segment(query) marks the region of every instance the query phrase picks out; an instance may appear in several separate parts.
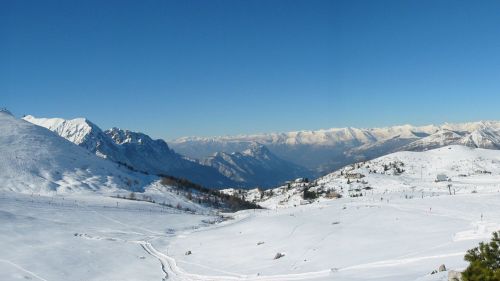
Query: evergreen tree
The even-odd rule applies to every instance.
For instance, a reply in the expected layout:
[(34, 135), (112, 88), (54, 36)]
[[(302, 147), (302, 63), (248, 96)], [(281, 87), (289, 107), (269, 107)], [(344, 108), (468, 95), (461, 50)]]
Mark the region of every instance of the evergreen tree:
[(470, 263), (466, 270), (462, 274), (463, 281), (496, 281), (500, 280), (500, 231), (494, 233), (491, 242), (487, 243), (481, 242), (478, 247), (468, 250), (464, 259)]
[(314, 191), (310, 191), (309, 189), (304, 189), (303, 194), (303, 198), (306, 200), (313, 200), (317, 198), (318, 198), (318, 194)]

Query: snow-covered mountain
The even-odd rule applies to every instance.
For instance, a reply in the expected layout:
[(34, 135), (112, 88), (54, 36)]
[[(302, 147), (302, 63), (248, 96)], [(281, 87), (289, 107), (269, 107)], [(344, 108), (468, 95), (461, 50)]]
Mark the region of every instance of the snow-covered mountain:
[(23, 119), (36, 125), (44, 127), (56, 133), (60, 136), (94, 153), (103, 158), (107, 158), (116, 162), (127, 163), (127, 159), (124, 156), (120, 148), (116, 146), (112, 139), (111, 139), (96, 125), (90, 121), (84, 118), (77, 118), (68, 120), (60, 118), (37, 118), (31, 115), (26, 115)]
[(437, 148), (459, 142), (463, 136), (461, 133), (446, 129), (442, 129), (433, 134), (405, 145), (401, 150), (414, 151), (422, 151)]
[(461, 144), (472, 147), (495, 149), (500, 148), (500, 121), (482, 121), (477, 122), (452, 124), (448, 123), (441, 125), (415, 126), (407, 125), (379, 128), (362, 129), (354, 128), (336, 128), (324, 130), (249, 135), (214, 137), (209, 138), (191, 137), (185, 137), (174, 140), (170, 143), (172, 147), (181, 153), (190, 157), (205, 157), (217, 152), (243, 151), (253, 142), (258, 142), (268, 147), (270, 151), (281, 158), (299, 165), (315, 170), (320, 173), (326, 173), (352, 163), (372, 159), (393, 152), (405, 150), (426, 150), (452, 144)]
[[(217, 218), (207, 207), (198, 205), (199, 200), (210, 200), (214, 193), (205, 194), (182, 188), (175, 190), (157, 181), (157, 177), (137, 173), (102, 158), (46, 129), (15, 118), (7, 113), (0, 113), (0, 226), (0, 248), (4, 249), (0, 268), (0, 280), (69, 280), (94, 280), (98, 279), (133, 280), (155, 279), (232, 281), (243, 280), (306, 280), (439, 281), (448, 279), (446, 271), (431, 272), (446, 265), (446, 269), (460, 270), (468, 266), (463, 257), (466, 251), (489, 239), (500, 226), (499, 204), (500, 150), (490, 150), (454, 145), (421, 152), (397, 152), (368, 161), (352, 164), (314, 181), (300, 179), (271, 190), (224, 190), (224, 192), (275, 210), (249, 210), (225, 215), (232, 219)], [(116, 130), (110, 137), (117, 146), (150, 142), (143, 136)], [(139, 200), (126, 200), (122, 197), (109, 197), (110, 193), (98, 192), (84, 194), (65, 192), (47, 192), (55, 189), (59, 191), (78, 190), (112, 191), (116, 194), (134, 194)], [(258, 159), (270, 158), (265, 148), (254, 145), (253, 149), (240, 153)], [(135, 189), (141, 190), (146, 183), (149, 187), (149, 193), (129, 193)], [(230, 204), (235, 201), (233, 197), (222, 196)], [(182, 198), (175, 192), (184, 191), (188, 197)], [(448, 129), (462, 136), (464, 131)], [(143, 203), (140, 199), (149, 197), (151, 201)], [(27, 194), (5, 191), (21, 191)]]
[(433, 134), (413, 142), (399, 149), (399, 150), (418, 151), (422, 151), (436, 148), (448, 145), (462, 145), (475, 148), (496, 149), (500, 149), (500, 129), (494, 126), (488, 126), (484, 125), (478, 128), (471, 128), (470, 131), (455, 131), (444, 128)]
[(111, 162), (97, 157), (88, 151), (62, 138), (50, 130), (16, 118), (7, 112), (0, 112), (0, 189), (21, 192), (33, 192), (40, 193), (75, 190), (86, 191), (123, 189), (134, 190), (139, 190), (151, 181), (153, 177), (132, 172)]
[(500, 150), (492, 150), (475, 148), (459, 145), (452, 145), (431, 150), (418, 152), (408, 151), (395, 152), (372, 160), (351, 164), (313, 181), (307, 181), (300, 179), (288, 182), (284, 185), (268, 190), (243, 190), (227, 189), (222, 191), (232, 195), (238, 195), (247, 200), (270, 209), (297, 206), (308, 200), (304, 195), (304, 191), (308, 192), (321, 200), (345, 197), (360, 197), (368, 195), (388, 199), (396, 197), (412, 198), (445, 194), (461, 194), (498, 192), (500, 179)]
[(498, 192), (500, 177), (500, 151), (470, 147), (459, 145), (450, 145), (431, 150), (419, 152), (403, 151), (390, 154), (369, 161), (352, 164), (320, 178), (316, 182), (318, 188), (327, 189), (334, 189), (346, 195), (353, 192), (369, 192), (381, 193), (400, 192), (417, 196), (423, 192), (430, 193), (448, 193), (452, 191), (456, 193), (468, 193), (482, 189)]
[(185, 158), (169, 148), (166, 142), (162, 140), (154, 140), (144, 134), (115, 128), (105, 131), (101, 130), (98, 126), (86, 119), (80, 118), (69, 120), (58, 118), (36, 118), (32, 116), (25, 116), (25, 120), (53, 131), (70, 141), (78, 145), (99, 156), (124, 165), (134, 170), (151, 174), (163, 174), (188, 179), (199, 184), (216, 188), (236, 185), (233, 181), (219, 173), (216, 169), (202, 165), (194, 161)]
[(253, 142), (247, 149), (242, 152), (224, 153), (226, 152), (218, 152), (211, 156), (203, 159), (200, 162), (201, 164), (216, 168), (221, 173), (243, 186), (248, 187), (268, 187), (275, 186), (282, 183), (291, 178), (304, 177), (309, 177), (314, 174), (305, 168), (284, 160), (271, 153), (265, 146)]

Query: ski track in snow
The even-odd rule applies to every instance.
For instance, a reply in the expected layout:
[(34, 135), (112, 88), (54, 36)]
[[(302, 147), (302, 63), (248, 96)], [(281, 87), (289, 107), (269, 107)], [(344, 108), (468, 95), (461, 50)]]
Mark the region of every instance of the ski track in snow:
[(43, 281), (48, 281), (48, 280), (41, 277), (35, 273), (26, 269), (19, 265), (8, 260), (2, 259), (0, 259), (0, 262), (5, 263), (14, 267), (26, 273), (27, 273), (36, 278)]
[[(76, 233), (75, 236), (91, 240), (101, 240), (113, 242), (121, 242), (139, 244), (145, 252), (159, 260), (162, 270), (166, 276), (162, 280), (191, 281), (229, 281), (252, 280), (287, 281), (285, 280), (308, 280), (328, 276), (336, 270), (330, 269), (313, 272), (290, 274), (261, 276), (257, 275), (243, 275), (235, 273), (225, 272), (227, 274), (231, 274), (234, 276), (217, 276), (193, 274), (185, 272), (184, 270), (177, 266), (175, 259), (157, 250), (150, 241), (160, 236), (158, 235), (153, 236), (143, 233), (140, 234), (148, 238), (145, 240), (125, 240), (120, 238), (91, 235), (84, 233)], [(141, 228), (123, 223), (123, 222), (113, 219), (98, 213), (97, 211), (93, 211), (97, 214), (119, 224), (133, 228), (142, 229), (155, 234), (160, 234), (160, 233)], [(161, 236), (167, 237), (169, 235), (161, 234)], [(39, 278), (41, 280), (48, 281), (42, 278)], [(238, 220), (234, 222), (241, 222)]]
[(432, 259), (437, 259), (446, 257), (463, 256), (466, 252), (455, 252), (457, 253), (452, 253), (437, 255), (417, 257), (413, 258), (397, 259), (392, 259), (381, 261), (351, 266), (339, 269), (338, 271), (355, 270), (359, 269), (376, 268), (385, 267), (398, 266), (415, 262)]
[(163, 270), (166, 276), (165, 278), (170, 280), (185, 281), (229, 281), (252, 280), (286, 281), (287, 280), (308, 280), (316, 278), (328, 276), (332, 271), (331, 269), (320, 271), (295, 274), (273, 275), (266, 276), (250, 275), (226, 276), (215, 276), (203, 275), (187, 273), (177, 266), (175, 259), (155, 249), (151, 243), (143, 241), (139, 243), (147, 253), (157, 258), (160, 262)]
[[(125, 240), (120, 238), (97, 236), (83, 233), (74, 235), (82, 238), (94, 240), (101, 240), (115, 242), (133, 243), (140, 245), (145, 252), (156, 259), (160, 262), (162, 271), (165, 275), (164, 280), (187, 281), (240, 281), (245, 280), (250, 281), (255, 280), (280, 281), (309, 280), (331, 276), (338, 272), (364, 269), (390, 267), (400, 266), (424, 260), (434, 259), (438, 259), (446, 257), (463, 256), (465, 252), (460, 252), (437, 255), (390, 259), (355, 265), (339, 268), (332, 268), (318, 271), (290, 274), (266, 275), (247, 275), (213, 269), (211, 269), (227, 275), (205, 275), (188, 273), (178, 266), (176, 260), (170, 256), (156, 249), (152, 244), (152, 240), (159, 238), (161, 236), (168, 237), (167, 233), (160, 235), (156, 232), (123, 223), (100, 214), (100, 215), (109, 219), (116, 223), (130, 227), (145, 230), (156, 235), (152, 236), (144, 233), (139, 233), (145, 237), (145, 240)], [(7, 261), (7, 262), (32, 275), (43, 281), (48, 281), (33, 273), (22, 268)], [(407, 254), (408, 256), (419, 253)], [(329, 232), (326, 236), (330, 235)]]
[[(139, 229), (156, 235), (163, 236), (164, 234), (159, 232), (153, 231), (139, 226), (135, 226), (128, 224), (124, 223), (120, 221), (104, 215), (100, 213), (95, 210), (88, 209), (85, 205), (84, 208), (86, 208), (90, 211), (110, 221), (121, 225), (124, 226), (136, 229)], [(140, 234), (144, 235), (143, 233)]]

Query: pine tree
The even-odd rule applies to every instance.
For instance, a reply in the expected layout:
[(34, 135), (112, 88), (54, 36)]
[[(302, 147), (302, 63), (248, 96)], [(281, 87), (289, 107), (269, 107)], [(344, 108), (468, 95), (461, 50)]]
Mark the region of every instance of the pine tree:
[(494, 233), (491, 242), (487, 243), (481, 242), (478, 247), (468, 250), (464, 259), (470, 263), (462, 275), (464, 281), (496, 281), (500, 280), (500, 231)]

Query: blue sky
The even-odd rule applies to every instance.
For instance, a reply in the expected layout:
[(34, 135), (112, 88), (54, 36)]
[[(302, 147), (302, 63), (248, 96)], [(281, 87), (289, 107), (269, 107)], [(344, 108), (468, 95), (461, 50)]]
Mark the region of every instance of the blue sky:
[(351, 126), (368, 127), (408, 123), (419, 124), (500, 119), (500, 1), (383, 1), (297, 1), (293, 0), (249, 1), (236, 0), (162, 1), (21, 1), (7, 0), (0, 3), (0, 103), (18, 115), (29, 114), (44, 117), (86, 117), (105, 129), (113, 126), (140, 131), (167, 139), (188, 135), (203, 136)]

